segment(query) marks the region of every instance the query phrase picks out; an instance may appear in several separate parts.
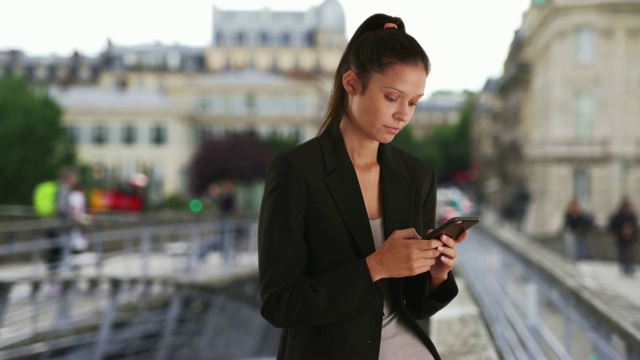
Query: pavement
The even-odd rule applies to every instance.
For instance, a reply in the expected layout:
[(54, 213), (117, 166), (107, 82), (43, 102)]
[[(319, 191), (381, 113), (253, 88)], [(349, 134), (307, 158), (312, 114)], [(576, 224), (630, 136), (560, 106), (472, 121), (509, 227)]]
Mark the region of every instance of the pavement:
[(459, 294), (450, 304), (432, 317), (430, 321), (430, 336), (443, 359), (460, 360), (500, 360), (487, 326), (464, 278), (456, 274), (456, 279), (459, 289)]
[(598, 293), (604, 293), (628, 300), (630, 303), (640, 306), (640, 266), (636, 265), (636, 273), (634, 277), (623, 274), (618, 263), (608, 257), (571, 261), (563, 252), (563, 244), (550, 244), (548, 239), (539, 240), (512, 227), (499, 226), (500, 220), (491, 215), (483, 216), (482, 226), (494, 236), (513, 247), (525, 252), (541, 264), (547, 265), (549, 269), (563, 271), (562, 275), (570, 276), (571, 280)]

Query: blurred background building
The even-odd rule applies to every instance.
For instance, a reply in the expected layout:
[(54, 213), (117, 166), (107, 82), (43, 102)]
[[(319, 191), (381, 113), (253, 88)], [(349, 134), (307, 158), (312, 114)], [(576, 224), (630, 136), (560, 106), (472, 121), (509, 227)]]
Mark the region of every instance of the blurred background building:
[[(109, 42), (103, 52), (94, 57), (75, 53), (68, 57), (34, 57), (16, 50), (0, 52), (0, 74), (22, 74), (31, 84), (46, 86), (64, 109), (64, 121), (82, 159), (94, 165), (96, 175), (125, 178), (135, 171), (147, 174), (155, 199), (189, 192), (189, 163), (203, 140), (251, 131), (262, 137), (279, 136), (300, 143), (314, 136), (325, 110), (333, 74), (346, 42), (344, 10), (337, 0), (327, 0), (305, 11), (227, 10), (214, 7), (210, 46), (201, 48), (156, 43), (134, 46), (120, 46)], [(640, 115), (640, 72), (637, 65), (640, 61), (640, 5), (635, 1), (533, 1), (513, 39), (500, 77), (488, 79), (484, 88), (474, 96), (475, 108), (473, 122), (473, 166), (477, 166), (476, 193), (480, 201), (524, 226), (530, 233), (553, 234), (558, 230), (566, 204), (575, 195), (602, 225), (624, 195), (630, 197), (633, 203), (640, 203), (640, 124), (636, 120)], [(420, 140), (440, 124), (456, 125), (469, 94), (437, 91), (419, 103), (411, 125), (413, 134)]]
[[(323, 116), (335, 70), (347, 41), (343, 8), (337, 0), (327, 0), (305, 11), (241, 10), (224, 10), (214, 6), (211, 45), (203, 48), (153, 43), (134, 46), (120, 46), (109, 41), (104, 51), (94, 57), (75, 53), (68, 57), (36, 57), (15, 50), (0, 52), (0, 74), (23, 75), (31, 84), (45, 86), (64, 111), (64, 122), (81, 159), (94, 167), (94, 173), (105, 179), (119, 178), (125, 179), (133, 173), (144, 173), (149, 177), (150, 197), (157, 200), (172, 194), (187, 194), (189, 190), (189, 164), (194, 154), (205, 139), (252, 131), (262, 137), (274, 136), (291, 139), (298, 143), (308, 140), (315, 135)], [(416, 135), (421, 137), (437, 124), (454, 124), (459, 120), (461, 106), (465, 98), (464, 94), (441, 91), (419, 104), (412, 126)]]
[(604, 224), (623, 196), (629, 196), (633, 203), (640, 203), (640, 102), (640, 22), (640, 3), (633, 1), (534, 0), (530, 9), (524, 14), (522, 26), (515, 34), (500, 78), (489, 81), (480, 96), (482, 105), (477, 110), (476, 133), (477, 155), (482, 164), (482, 196), (493, 209), (517, 209), (518, 193), (525, 191), (530, 200), (523, 224), (530, 233), (543, 234), (555, 233), (563, 221), (562, 214), (571, 198), (575, 196), (593, 213), (600, 224)]
[(161, 195), (187, 192), (187, 166), (193, 153), (205, 138), (252, 131), (264, 136), (272, 134), (293, 138), (301, 142), (314, 136), (322, 118), (333, 74), (346, 43), (344, 11), (337, 0), (326, 0), (318, 6), (305, 11), (274, 11), (267, 9), (252, 11), (228, 11), (214, 7), (211, 47), (198, 48), (175, 45), (151, 44), (136, 46), (118, 46), (110, 42), (102, 53), (93, 58), (76, 53), (69, 57), (32, 57), (17, 51), (0, 52), (0, 75), (9, 73), (24, 76), (30, 83), (49, 86), (51, 95), (64, 108), (64, 121), (82, 159), (100, 168), (100, 173), (125, 177), (134, 172), (147, 173)]

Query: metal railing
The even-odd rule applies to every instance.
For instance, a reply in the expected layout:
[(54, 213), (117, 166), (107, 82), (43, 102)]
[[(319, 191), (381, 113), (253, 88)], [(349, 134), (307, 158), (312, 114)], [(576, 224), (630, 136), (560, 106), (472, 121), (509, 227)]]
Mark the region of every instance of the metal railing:
[[(538, 260), (555, 254), (541, 254), (538, 248), (514, 248), (486, 229), (497, 226), (498, 222), (491, 214), (484, 212), (482, 221), (488, 226), (474, 229), (474, 237), (459, 245), (461, 254), (457, 262), (464, 276), (468, 281), (481, 308), (489, 328), (504, 359), (574, 359), (578, 358), (601, 359), (640, 359), (640, 337), (635, 333), (627, 331), (605, 312), (598, 311), (595, 299), (587, 297), (578, 290), (571, 272), (573, 267), (561, 259), (554, 265)], [(505, 232), (507, 237), (522, 240), (524, 235), (514, 230)], [(547, 268), (564, 263), (565, 267), (554, 269), (561, 274), (550, 273)]]
[[(64, 354), (73, 354), (79, 358), (99, 359), (111, 357), (130, 358), (142, 357), (155, 359), (194, 358), (217, 355), (236, 358), (274, 355), (278, 332), (260, 317), (258, 307), (256, 219), (193, 219), (178, 221), (156, 221), (86, 229), (90, 245), (87, 254), (74, 254), (66, 248), (57, 274), (49, 274), (42, 255), (51, 245), (41, 223), (36, 230), (27, 226), (0, 229), (0, 257), (17, 261), (2, 261), (0, 279), (0, 359), (37, 354), (41, 358), (55, 358)], [(549, 270), (554, 265), (544, 261), (549, 255), (520, 241), (521, 246), (501, 240), (500, 235), (486, 230), (499, 223), (486, 211), (481, 222), (489, 227), (474, 229), (468, 240), (461, 244), (457, 265), (480, 305), (487, 324), (504, 359), (637, 359), (640, 352), (640, 342), (633, 331), (601, 310), (596, 300), (579, 293), (568, 265)], [(62, 242), (67, 247), (72, 224), (57, 224)], [(90, 254), (92, 261), (78, 263), (78, 256)], [(516, 231), (507, 231), (505, 236), (515, 238), (524, 236)], [(56, 293), (47, 293), (47, 287), (52, 283), (57, 284)], [(28, 233), (40, 235), (29, 240)]]
[[(57, 221), (39, 222), (32, 226), (24, 224), (0, 228), (0, 256), (3, 260), (0, 268), (0, 359), (38, 353), (40, 358), (49, 358), (54, 353), (84, 351), (91, 358), (100, 359), (112, 353), (135, 347), (139, 351), (146, 346), (153, 347), (157, 358), (165, 358), (174, 350), (168, 343), (189, 326), (183, 325), (163, 329), (164, 336), (150, 341), (144, 338), (159, 329), (158, 324), (182, 312), (175, 309), (175, 294), (183, 294), (180, 302), (206, 298), (201, 306), (218, 308), (220, 303), (234, 304), (245, 301), (244, 297), (230, 296), (227, 288), (238, 282), (257, 283), (257, 220), (253, 218), (227, 218), (223, 219), (192, 219), (188, 222), (167, 221), (163, 224), (139, 222), (117, 228), (85, 229), (89, 247), (85, 253), (75, 254), (70, 249), (70, 231), (76, 224)], [(62, 256), (56, 272), (49, 272), (43, 255), (53, 246), (61, 246)], [(45, 236), (52, 225), (58, 234), (56, 242)], [(266, 324), (260, 317), (254, 303), (250, 312)], [(257, 298), (257, 285), (253, 284), (252, 294)], [(29, 239), (28, 234), (37, 234), (37, 238)]]

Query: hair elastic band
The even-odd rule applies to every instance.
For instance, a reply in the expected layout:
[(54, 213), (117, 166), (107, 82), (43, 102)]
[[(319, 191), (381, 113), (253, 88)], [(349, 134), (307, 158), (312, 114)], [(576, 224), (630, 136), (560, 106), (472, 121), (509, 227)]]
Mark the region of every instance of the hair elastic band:
[(398, 28), (396, 24), (389, 22), (390, 23), (386, 23), (383, 28), (393, 28), (397, 29)]

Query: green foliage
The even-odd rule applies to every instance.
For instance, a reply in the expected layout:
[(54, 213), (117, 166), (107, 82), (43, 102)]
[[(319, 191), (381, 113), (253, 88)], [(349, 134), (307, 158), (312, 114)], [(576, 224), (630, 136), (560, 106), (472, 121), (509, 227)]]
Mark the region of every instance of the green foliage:
[(53, 180), (57, 179), (59, 171), (63, 166), (74, 164), (76, 158), (74, 144), (69, 141), (61, 117), (62, 112), (59, 106), (44, 92), (30, 89), (23, 79), (16, 77), (5, 77), (0, 79), (0, 153), (2, 157), (0, 164), (0, 204), (15, 204), (30, 205), (35, 186), (42, 181)]
[(178, 210), (187, 211), (189, 208), (189, 200), (179, 193), (172, 193), (166, 197), (160, 206), (162, 208), (172, 210)]
[(409, 126), (399, 133), (393, 141), (394, 144), (420, 158), (434, 167), (439, 177), (439, 181), (446, 182), (454, 180), (455, 171), (465, 171), (469, 168), (471, 147), (470, 139), (471, 131), (470, 127), (473, 113), (473, 97), (468, 95), (468, 99), (463, 106), (460, 119), (456, 124), (444, 124), (438, 125), (427, 135), (421, 139), (417, 139), (413, 134)]
[(273, 134), (263, 139), (267, 147), (271, 150), (272, 154), (276, 155), (284, 152), (291, 149), (296, 146), (300, 142), (294, 137), (286, 137), (275, 134)]
[(206, 192), (210, 184), (220, 181), (227, 180), (244, 183), (259, 179), (264, 178), (267, 168), (273, 157), (271, 151), (263, 140), (257, 137), (255, 133), (236, 133), (224, 138), (208, 138), (199, 147), (190, 163), (190, 187), (191, 193), (197, 196)]

